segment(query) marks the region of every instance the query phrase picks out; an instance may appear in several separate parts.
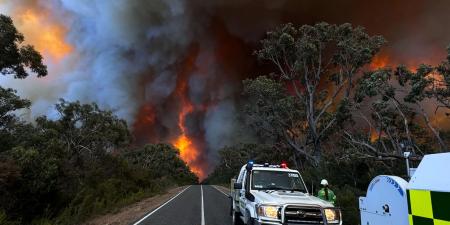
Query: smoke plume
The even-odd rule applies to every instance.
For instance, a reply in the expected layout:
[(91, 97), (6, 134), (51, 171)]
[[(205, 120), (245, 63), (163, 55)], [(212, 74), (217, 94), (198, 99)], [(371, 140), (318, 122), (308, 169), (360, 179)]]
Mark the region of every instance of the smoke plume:
[(59, 98), (84, 102), (96, 102), (100, 107), (112, 110), (118, 116), (127, 120), (136, 137), (136, 143), (157, 142), (169, 142), (182, 149), (181, 154), (196, 173), (204, 178), (216, 156), (216, 150), (224, 146), (243, 141), (252, 135), (243, 133), (236, 119), (238, 112), (236, 102), (240, 92), (240, 81), (244, 78), (262, 74), (266, 71), (251, 54), (266, 31), (282, 23), (311, 24), (322, 21), (333, 23), (348, 22), (366, 27), (369, 33), (383, 35), (390, 41), (382, 53), (383, 57), (390, 62), (413, 65), (419, 62), (435, 63), (444, 58), (444, 49), (450, 42), (450, 4), (445, 0), (424, 1), (416, 0), (393, 1), (383, 0), (370, 2), (353, 0), (330, 1), (320, 0), (301, 1), (291, 0), (274, 1), (226, 0), (205, 1), (195, 0), (119, 0), (115, 1), (93, 0), (15, 0), (11, 1), (0, 1), (0, 12), (11, 16), (28, 41), (44, 54), (50, 73), (48, 77), (42, 79), (32, 78), (18, 81), (8, 77), (1, 77), (0, 85), (18, 89), (20, 95), (33, 101), (33, 107), (25, 116), (31, 119), (43, 114), (56, 118), (53, 106)]

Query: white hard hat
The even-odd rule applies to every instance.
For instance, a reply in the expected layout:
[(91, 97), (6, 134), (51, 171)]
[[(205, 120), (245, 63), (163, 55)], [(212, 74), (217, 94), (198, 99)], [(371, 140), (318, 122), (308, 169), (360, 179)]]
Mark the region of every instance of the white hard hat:
[(328, 185), (328, 181), (325, 179), (324, 178), (321, 182), (321, 185), (325, 186)]

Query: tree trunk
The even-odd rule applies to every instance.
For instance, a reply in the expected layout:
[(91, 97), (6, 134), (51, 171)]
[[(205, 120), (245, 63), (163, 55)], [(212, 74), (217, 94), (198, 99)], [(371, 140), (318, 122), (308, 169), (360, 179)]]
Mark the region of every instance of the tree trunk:
[(446, 151), (446, 146), (444, 142), (440, 136), (439, 131), (434, 128), (431, 124), (431, 122), (427, 114), (423, 108), (420, 104), (418, 104), (421, 111), (421, 113), (428, 127), (432, 132), (438, 141), (438, 142), (440, 146), (440, 151), (442, 152)]
[(321, 152), (320, 143), (320, 136), (317, 130), (317, 126), (315, 112), (315, 104), (314, 106), (315, 100), (314, 95), (315, 91), (314, 87), (313, 87), (309, 85), (307, 87), (308, 94), (307, 105), (307, 119), (311, 137), (313, 142), (313, 156), (315, 163), (314, 161), (315, 166), (318, 166), (320, 162), (322, 154)]
[(319, 163), (321, 162), (321, 158), (322, 156), (320, 140), (318, 138), (314, 140), (314, 150), (313, 155), (316, 162)]

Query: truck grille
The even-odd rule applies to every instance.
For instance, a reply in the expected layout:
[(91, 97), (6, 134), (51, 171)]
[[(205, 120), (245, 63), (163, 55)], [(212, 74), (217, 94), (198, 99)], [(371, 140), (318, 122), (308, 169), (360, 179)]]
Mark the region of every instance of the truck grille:
[(312, 208), (297, 206), (288, 206), (285, 208), (284, 215), (284, 224), (291, 225), (305, 225), (324, 224), (324, 221), (321, 209), (319, 208)]

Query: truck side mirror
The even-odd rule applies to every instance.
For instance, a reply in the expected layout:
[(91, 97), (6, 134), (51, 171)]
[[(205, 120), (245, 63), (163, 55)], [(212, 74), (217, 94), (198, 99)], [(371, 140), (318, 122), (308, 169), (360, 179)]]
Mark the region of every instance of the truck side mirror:
[(242, 189), (242, 183), (234, 183), (234, 187), (233, 185), (234, 189)]

